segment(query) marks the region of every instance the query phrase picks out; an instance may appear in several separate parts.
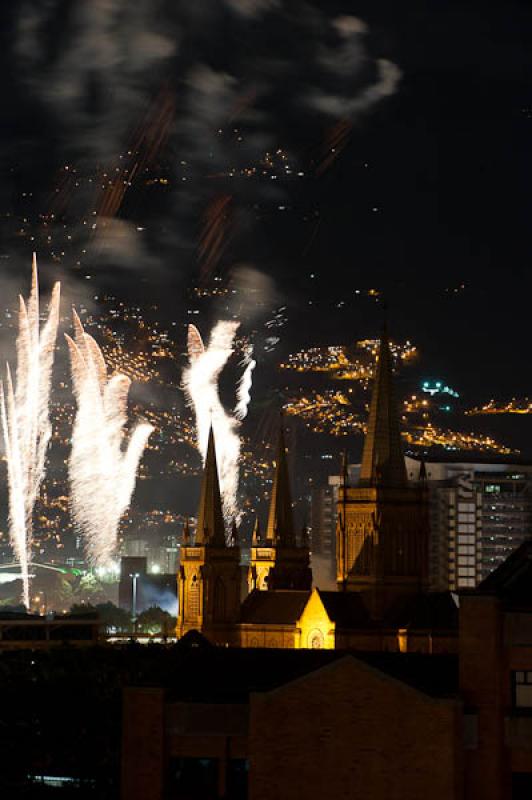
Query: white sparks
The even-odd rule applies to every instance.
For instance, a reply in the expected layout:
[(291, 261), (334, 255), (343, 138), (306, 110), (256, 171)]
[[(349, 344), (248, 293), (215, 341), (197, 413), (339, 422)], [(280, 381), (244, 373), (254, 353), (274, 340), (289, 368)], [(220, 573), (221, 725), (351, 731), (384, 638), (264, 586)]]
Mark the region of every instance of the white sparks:
[(245, 367), (238, 386), (237, 393), (237, 403), (235, 407), (235, 414), (238, 419), (242, 420), (247, 416), (249, 404), (251, 399), (252, 373), (256, 366), (256, 361), (252, 358), (253, 354), (253, 346), (250, 345), (241, 365)]
[(106, 364), (99, 346), (93, 338), (85, 332), (77, 314), (73, 310), (74, 338), (66, 336), (70, 352), (73, 384), (77, 405), (69, 467), (74, 523), (85, 539), (88, 559), (94, 567), (109, 567), (115, 554), (120, 519), (129, 506), (135, 486), (137, 469), (149, 436), (153, 429), (148, 423), (139, 423), (134, 429), (125, 448), (128, 392), (132, 381), (121, 373), (108, 378)]
[(9, 529), (12, 546), (20, 564), (23, 586), (22, 598), (25, 606), (29, 608), (29, 566), (31, 559), (33, 509), (45, 471), (46, 452), (51, 436), (51, 426), (49, 418), (49, 397), (59, 315), (60, 283), (54, 285), (46, 322), (40, 331), (38, 278), (36, 258), (34, 253), (32, 268), (32, 285), (27, 306), (23, 298), (19, 296), (19, 329), (16, 346), (17, 363), (15, 387), (8, 364), (6, 384), (0, 383), (0, 409), (7, 464), (9, 501)]
[(228, 523), (239, 516), (237, 497), (239, 476), (240, 439), (238, 433), (241, 419), (245, 416), (249, 402), (249, 390), (251, 386), (251, 371), (256, 364), (250, 360), (240, 383), (234, 417), (227, 414), (220, 400), (218, 389), (218, 377), (233, 352), (234, 339), (239, 326), (239, 322), (219, 321), (212, 330), (208, 346), (205, 348), (200, 333), (194, 325), (188, 325), (188, 345), (189, 367), (184, 370), (183, 377), (184, 387), (188, 400), (194, 411), (196, 421), (197, 443), (204, 464), (208, 444), (209, 430), (212, 423), (215, 440), (221, 493), (223, 502), (224, 516)]

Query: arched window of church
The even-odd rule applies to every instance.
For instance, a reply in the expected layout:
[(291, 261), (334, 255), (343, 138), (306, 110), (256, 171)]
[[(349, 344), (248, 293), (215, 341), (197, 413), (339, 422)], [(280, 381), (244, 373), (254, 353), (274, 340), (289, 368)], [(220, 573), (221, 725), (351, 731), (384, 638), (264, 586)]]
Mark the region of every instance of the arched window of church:
[(199, 582), (196, 575), (193, 575), (188, 587), (188, 616), (191, 618), (197, 618), (199, 615)]
[(221, 621), (225, 619), (225, 608), (226, 604), (225, 587), (223, 580), (219, 577), (218, 577), (215, 584), (214, 601), (214, 620)]
[(324, 649), (324, 638), (323, 633), (319, 630), (313, 630), (309, 636), (309, 645), (311, 649)]

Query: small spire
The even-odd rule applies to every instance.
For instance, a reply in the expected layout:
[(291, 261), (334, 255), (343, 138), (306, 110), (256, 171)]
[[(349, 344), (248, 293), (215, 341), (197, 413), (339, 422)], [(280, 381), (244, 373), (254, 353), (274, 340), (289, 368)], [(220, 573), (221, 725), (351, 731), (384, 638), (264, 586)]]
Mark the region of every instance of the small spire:
[(202, 482), (196, 534), (196, 544), (211, 544), (225, 545), (225, 530), (223, 516), (220, 490), (215, 447), (214, 434), (211, 426)]
[(272, 488), (266, 535), (266, 540), (276, 544), (284, 545), (289, 547), (294, 546), (295, 542), (290, 488), (282, 419), (282, 414), (279, 435), (278, 451)]
[(188, 516), (187, 516), (184, 523), (183, 530), (183, 544), (187, 547), (190, 543), (190, 529), (189, 520)]
[(341, 461), (341, 473), (342, 485), (344, 488), (348, 486), (348, 460), (347, 451), (345, 448), (342, 452)]
[(233, 518), (231, 530), (231, 542), (233, 546), (238, 546), (239, 542), (238, 530), (236, 520)]
[(260, 526), (258, 514), (255, 519), (255, 522), (252, 535), (252, 546), (256, 546), (259, 544), (261, 536), (260, 533)]

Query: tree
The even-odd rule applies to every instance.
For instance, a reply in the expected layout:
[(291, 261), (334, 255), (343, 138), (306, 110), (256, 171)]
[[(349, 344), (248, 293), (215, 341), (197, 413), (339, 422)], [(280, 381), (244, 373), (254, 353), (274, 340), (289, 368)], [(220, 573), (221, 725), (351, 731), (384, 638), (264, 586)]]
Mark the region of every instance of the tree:
[(145, 610), (138, 616), (137, 623), (137, 630), (143, 633), (152, 634), (160, 634), (164, 636), (172, 635), (175, 628), (176, 622), (176, 618), (156, 605)]
[(131, 629), (131, 620), (129, 612), (115, 605), (111, 602), (97, 604), (95, 608), (99, 615), (101, 622), (107, 633), (128, 633)]

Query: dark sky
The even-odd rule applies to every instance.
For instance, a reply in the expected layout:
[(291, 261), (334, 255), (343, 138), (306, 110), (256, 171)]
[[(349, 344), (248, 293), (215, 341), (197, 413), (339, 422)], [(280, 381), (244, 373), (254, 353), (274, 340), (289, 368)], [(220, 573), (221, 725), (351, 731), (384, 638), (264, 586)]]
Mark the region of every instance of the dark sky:
[[(186, 288), (219, 274), (229, 282), (236, 264), (246, 263), (266, 279), (272, 307), (287, 302), (289, 323), (283, 330), (285, 348), (340, 341), (376, 334), (382, 318), (381, 304), (353, 293), (374, 286), (383, 293), (393, 334), (418, 343), (426, 374), (442, 375), (474, 402), (494, 396), (508, 397), (529, 393), (530, 209), (532, 122), (532, 8), (529, 2), (482, 2), (438, 0), (314, 2), (263, 0), (137, 0), (22, 0), (2, 6), (0, 68), (3, 114), (0, 136), (0, 212), (31, 219), (46, 276), (67, 275), (82, 297), (88, 272), (95, 287), (115, 289), (129, 299), (157, 300), (163, 316), (184, 318)], [(86, 179), (123, 166), (126, 151), (138, 143), (144, 177), (163, 176), (168, 183), (149, 190), (139, 178), (112, 210)], [(73, 236), (60, 266), (51, 259), (37, 217), (54, 209)], [(293, 171), (279, 180), (231, 177), (228, 173), (259, 164), (265, 152), (280, 148)], [(32, 244), (17, 238), (7, 221), (2, 242), (4, 276), (12, 286)], [(88, 236), (81, 221), (95, 209), (110, 215), (98, 236)], [(65, 185), (64, 165), (77, 170), (81, 185), (67, 184), (58, 202), (56, 188)], [(224, 313), (215, 301), (202, 307), (201, 324)], [(210, 233), (218, 244), (202, 256), (198, 248)]]

